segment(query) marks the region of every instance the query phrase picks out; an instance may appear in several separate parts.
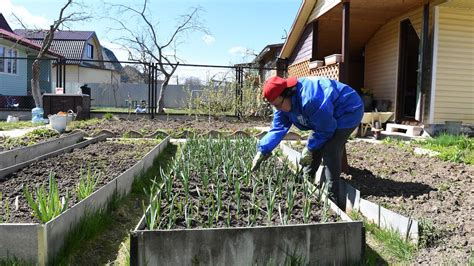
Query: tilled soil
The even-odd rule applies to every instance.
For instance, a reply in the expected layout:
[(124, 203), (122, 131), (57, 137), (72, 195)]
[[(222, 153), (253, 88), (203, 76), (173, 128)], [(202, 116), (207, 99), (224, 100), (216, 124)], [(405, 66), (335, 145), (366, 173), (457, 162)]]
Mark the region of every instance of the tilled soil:
[[(428, 224), (433, 228), (422, 232), (421, 240), (422, 244), (412, 261), (417, 263), (430, 265), (435, 264), (467, 264), (474, 251), (474, 187), (473, 183), (474, 167), (470, 165), (446, 162), (434, 157), (422, 156), (413, 154), (413, 147), (370, 143), (362, 141), (351, 141), (346, 144), (350, 173), (340, 175), (348, 183), (360, 190), (362, 198), (379, 204), (403, 215), (413, 217), (426, 229)], [(301, 150), (305, 143), (291, 144), (295, 150)]]
[[(35, 191), (39, 186), (44, 185), (47, 189), (48, 183), (48, 177), (50, 172), (54, 173), (58, 184), (60, 196), (65, 196), (68, 190), (71, 196), (68, 204), (69, 208), (78, 202), (75, 190), (81, 176), (81, 171), (86, 172), (89, 163), (94, 172), (94, 168), (101, 172), (101, 177), (96, 189), (98, 189), (123, 172), (132, 166), (157, 144), (157, 141), (140, 141), (136, 142), (124, 141), (108, 141), (92, 144), (81, 149), (76, 149), (69, 153), (64, 154), (34, 163), (10, 175), (0, 179), (1, 192), (4, 200), (8, 198), (11, 213), (8, 222), (15, 223), (40, 222), (32, 214), (32, 210), (28, 205), (24, 196), (24, 186), (28, 186), (30, 191)], [(0, 209), (0, 217), (5, 217), (5, 213), (4, 202)], [(15, 198), (18, 197), (19, 208), (15, 211)]]
[(173, 119), (165, 120), (141, 118), (133, 120), (105, 120), (99, 123), (80, 128), (89, 134), (94, 134), (104, 129), (113, 132), (117, 136), (121, 136), (132, 129), (144, 135), (151, 134), (159, 130), (163, 130), (171, 134), (181, 133), (186, 130), (194, 132), (199, 134), (208, 132), (212, 130), (231, 132), (234, 132), (238, 130), (248, 130), (258, 126), (271, 126), (271, 121), (255, 120), (241, 121), (229, 118), (225, 119), (211, 118), (211, 120), (204, 118), (199, 118), (199, 120), (192, 118)]
[(363, 142), (351, 142), (346, 145), (349, 163), (351, 167), (349, 175), (341, 174), (345, 180), (361, 191), (361, 196), (404, 215), (413, 217), (420, 222), (426, 221), (434, 226), (434, 230), (425, 231), (423, 236), (432, 235), (426, 239), (421, 240), (427, 242), (426, 247), (420, 248), (413, 262), (424, 264), (437, 264), (441, 263), (454, 264), (466, 264), (473, 252), (474, 242), (474, 187), (473, 183), (474, 171), (474, 166), (447, 162), (433, 157), (413, 155), (413, 148)]

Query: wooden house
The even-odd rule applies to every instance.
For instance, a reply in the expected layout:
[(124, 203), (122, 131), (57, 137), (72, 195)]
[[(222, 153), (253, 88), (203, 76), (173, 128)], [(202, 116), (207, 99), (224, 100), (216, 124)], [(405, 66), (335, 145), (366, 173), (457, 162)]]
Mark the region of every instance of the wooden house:
[[(474, 1), (470, 0), (303, 0), (290, 32), (279, 56), (279, 64), (287, 64), (289, 76), (323, 76), (337, 79), (352, 86), (356, 90), (370, 90), (376, 103), (372, 107), (394, 112), (394, 120), (400, 123), (409, 123), (423, 126), (428, 131), (434, 131), (437, 126), (448, 121), (458, 121), (464, 124), (474, 124)], [(323, 63), (325, 59), (333, 61)]]

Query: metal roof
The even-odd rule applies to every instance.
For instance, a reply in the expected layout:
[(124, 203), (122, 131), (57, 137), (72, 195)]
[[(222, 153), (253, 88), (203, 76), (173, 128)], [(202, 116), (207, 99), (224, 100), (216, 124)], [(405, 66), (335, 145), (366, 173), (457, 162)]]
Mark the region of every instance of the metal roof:
[[(25, 37), (18, 35), (12, 32), (10, 32), (4, 29), (0, 29), (0, 37), (30, 48), (40, 51), (41, 47), (41, 45), (36, 43), (35, 42), (25, 38)], [(50, 49), (47, 53), (53, 56), (58, 57), (62, 57), (61, 55), (53, 51), (50, 51), (53, 49)]]
[[(67, 59), (81, 59), (83, 54), (83, 51), (86, 41), (73, 41), (53, 40), (51, 44), (51, 49), (57, 52)], [(32, 42), (38, 45), (42, 45), (43, 40), (32, 40)], [(69, 61), (66, 63), (71, 64), (78, 64), (81, 62), (79, 61)]]
[[(79, 40), (86, 41), (90, 39), (95, 33), (94, 31), (64, 31), (58, 30), (54, 32), (54, 40)], [(14, 32), (19, 35), (24, 36), (30, 39), (39, 39), (43, 40), (46, 35), (48, 31), (46, 30), (42, 30), (20, 29), (15, 29)]]

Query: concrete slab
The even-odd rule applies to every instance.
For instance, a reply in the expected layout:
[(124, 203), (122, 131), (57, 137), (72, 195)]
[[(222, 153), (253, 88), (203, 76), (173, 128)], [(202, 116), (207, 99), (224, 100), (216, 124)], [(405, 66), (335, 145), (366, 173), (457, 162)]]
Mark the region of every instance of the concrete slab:
[(131, 265), (190, 265), (196, 263), (206, 265), (240, 265), (269, 264), (282, 265), (291, 256), (302, 259), (311, 265), (346, 265), (358, 263), (362, 259), (363, 244), (363, 222), (338, 222), (333, 223), (260, 227), (176, 230), (136, 231), (131, 233)]
[(22, 224), (18, 224), (4, 223), (0, 225), (0, 258), (14, 257), (23, 259), (27, 261), (37, 261), (38, 255), (38, 224), (28, 223)]

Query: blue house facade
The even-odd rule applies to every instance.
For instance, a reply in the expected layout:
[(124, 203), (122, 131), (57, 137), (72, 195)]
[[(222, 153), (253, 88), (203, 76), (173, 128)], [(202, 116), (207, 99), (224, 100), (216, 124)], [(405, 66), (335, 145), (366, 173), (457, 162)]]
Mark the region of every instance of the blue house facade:
[[(0, 108), (4, 108), (7, 103), (6, 98), (10, 98), (14, 96), (17, 101), (22, 98), (31, 96), (31, 88), (30, 81), (32, 77), (32, 63), (42, 47), (21, 36), (14, 33), (11, 29), (1, 13), (0, 14)], [(60, 55), (52, 51), (47, 51), (45, 59), (41, 61), (40, 84), (41, 90), (45, 93), (51, 92), (52, 88), (52, 65), (56, 58), (60, 58)]]

